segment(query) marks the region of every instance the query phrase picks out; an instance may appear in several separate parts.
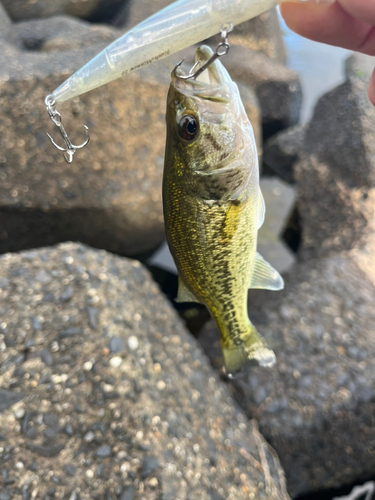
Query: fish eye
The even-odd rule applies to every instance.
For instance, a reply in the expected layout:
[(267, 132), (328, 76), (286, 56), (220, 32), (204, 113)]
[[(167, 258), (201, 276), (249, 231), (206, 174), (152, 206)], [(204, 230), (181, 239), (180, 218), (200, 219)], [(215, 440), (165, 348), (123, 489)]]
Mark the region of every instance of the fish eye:
[(198, 132), (199, 127), (197, 118), (191, 115), (184, 115), (180, 120), (178, 127), (179, 135), (185, 140), (189, 141), (193, 140), (196, 136)]

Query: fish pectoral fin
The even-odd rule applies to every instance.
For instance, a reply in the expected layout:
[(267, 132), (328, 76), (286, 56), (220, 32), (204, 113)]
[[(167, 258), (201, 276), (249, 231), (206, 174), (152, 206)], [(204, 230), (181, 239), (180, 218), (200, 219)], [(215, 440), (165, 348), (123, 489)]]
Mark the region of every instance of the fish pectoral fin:
[(275, 269), (256, 251), (255, 263), (253, 272), (249, 288), (256, 289), (264, 289), (276, 291), (284, 289), (284, 281), (283, 279), (276, 269)]
[(175, 300), (176, 303), (190, 302), (202, 303), (186, 286), (180, 276), (178, 278), (178, 292), (177, 297)]
[(258, 231), (263, 224), (265, 219), (265, 215), (266, 209), (264, 199), (260, 188), (259, 186), (258, 203), (258, 226), (257, 224)]

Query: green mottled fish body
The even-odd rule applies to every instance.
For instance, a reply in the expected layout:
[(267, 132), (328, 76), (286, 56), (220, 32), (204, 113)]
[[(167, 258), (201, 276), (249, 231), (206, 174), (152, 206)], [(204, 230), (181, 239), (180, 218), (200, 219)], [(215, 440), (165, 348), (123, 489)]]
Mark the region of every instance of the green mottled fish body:
[[(256, 146), (251, 125), (247, 117), (239, 95), (238, 89), (221, 63), (217, 60), (196, 80), (183, 80), (173, 73), (167, 104), (167, 137), (163, 186), (164, 214), (167, 240), (179, 273), (179, 286), (178, 301), (195, 301), (205, 304), (216, 321), (221, 334), (221, 344), (226, 368), (229, 373), (238, 370), (246, 360), (253, 360), (262, 365), (272, 365), (276, 357), (267, 347), (248, 318), (247, 307), (248, 287), (278, 289), (283, 287), (281, 276), (256, 252), (258, 230), (264, 219), (264, 203), (259, 187), (259, 176)], [(203, 46), (197, 50), (196, 59), (205, 62), (213, 54), (210, 48)]]

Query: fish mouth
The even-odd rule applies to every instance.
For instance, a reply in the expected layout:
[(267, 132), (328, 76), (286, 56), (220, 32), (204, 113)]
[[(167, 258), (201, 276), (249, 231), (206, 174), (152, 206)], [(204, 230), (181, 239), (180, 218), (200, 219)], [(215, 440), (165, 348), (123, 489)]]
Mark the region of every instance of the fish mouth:
[[(197, 78), (193, 77), (186, 79), (178, 65), (172, 72), (172, 84), (176, 89), (186, 95), (195, 96), (211, 100), (228, 101), (228, 91), (231, 85), (232, 81), (227, 71), (219, 59), (215, 59)], [(203, 65), (207, 63), (214, 53), (210, 47), (204, 45), (197, 48), (195, 55), (195, 64), (191, 72), (193, 76)]]
[[(221, 62), (217, 58), (197, 77), (196, 81), (210, 85), (222, 85), (230, 82), (231, 81), (228, 73)], [(197, 70), (209, 61), (209, 60), (214, 54), (211, 48), (205, 45), (204, 45), (197, 48), (195, 56), (196, 70)]]

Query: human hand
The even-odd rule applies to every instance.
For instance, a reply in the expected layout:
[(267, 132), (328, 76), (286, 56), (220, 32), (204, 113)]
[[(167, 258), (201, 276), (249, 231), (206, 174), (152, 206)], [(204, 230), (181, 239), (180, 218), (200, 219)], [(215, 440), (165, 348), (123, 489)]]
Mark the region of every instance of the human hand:
[[(333, 5), (327, 6), (309, 2), (305, 4), (288, 2), (281, 4), (281, 12), (287, 25), (294, 31), (300, 35), (315, 41), (337, 46), (375, 56), (375, 0), (337, 0)], [(375, 106), (375, 70), (371, 78), (368, 89), (368, 95), (371, 102)]]

